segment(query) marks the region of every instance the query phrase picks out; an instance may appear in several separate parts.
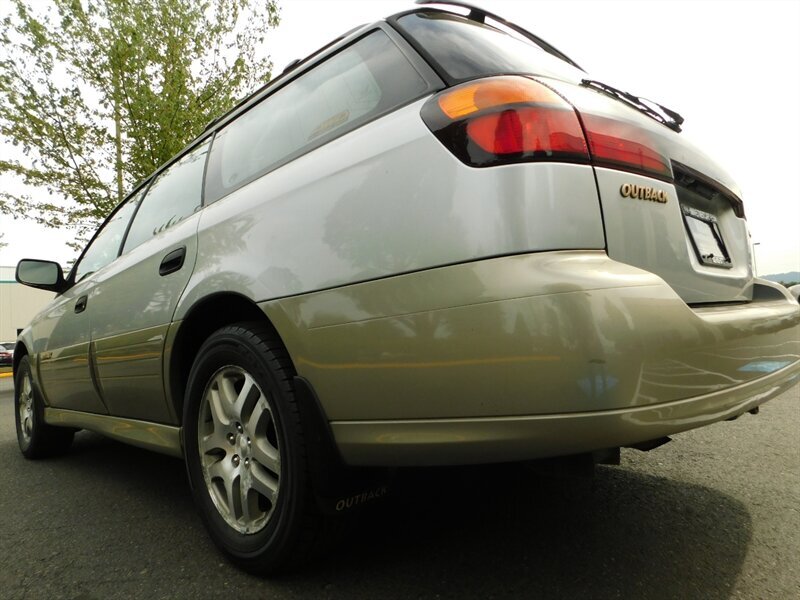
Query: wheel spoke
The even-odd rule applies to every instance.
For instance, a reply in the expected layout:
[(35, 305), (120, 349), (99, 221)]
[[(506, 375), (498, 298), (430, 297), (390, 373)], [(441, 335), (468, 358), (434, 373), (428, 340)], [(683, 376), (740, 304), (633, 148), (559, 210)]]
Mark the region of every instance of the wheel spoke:
[(227, 482), (232, 481), (235, 473), (235, 469), (228, 460), (222, 459), (207, 467), (207, 471), (208, 475), (211, 480), (220, 479), (227, 484)]
[(215, 428), (211, 433), (200, 438), (199, 443), (201, 454), (209, 454), (216, 450), (221, 450), (226, 451), (230, 447), (224, 433), (219, 429)]
[(257, 463), (251, 463), (251, 486), (255, 491), (269, 499), (271, 503), (274, 503), (277, 494), (279, 481), (265, 469), (261, 468)]
[(251, 447), (252, 455), (255, 460), (262, 466), (276, 475), (280, 475), (280, 455), (278, 449), (273, 447), (264, 437), (255, 440)]
[(246, 421), (245, 428), (251, 437), (255, 437), (259, 431), (265, 431), (268, 424), (268, 422), (264, 424), (264, 427), (259, 427), (261, 420), (265, 418), (271, 421), (271, 413), (266, 405), (266, 403), (263, 399), (259, 399), (254, 406), (252, 411)]
[(234, 489), (238, 476), (237, 470), (232, 466), (228, 460), (223, 459), (208, 468), (208, 472), (211, 478), (221, 480), (223, 490), (225, 495), (224, 500), (228, 509), (235, 519), (239, 515), (236, 506), (236, 498), (238, 494)]
[(218, 390), (212, 390), (209, 396), (209, 411), (212, 419), (214, 430), (220, 430), (230, 424), (230, 420), (227, 415)]
[(249, 398), (251, 393), (254, 389), (254, 380), (249, 374), (245, 374), (245, 380), (241, 390), (237, 396), (233, 408), (234, 412), (240, 420), (244, 420), (243, 418), (248, 398)]
[(225, 482), (225, 490), (229, 509), (234, 519), (237, 520), (240, 518), (241, 512), (239, 504), (240, 494), (238, 489), (240, 481), (239, 477), (236, 476)]
[(236, 419), (239, 415), (235, 412), (234, 408), (238, 394), (236, 392), (233, 379), (222, 372), (217, 378), (220, 407), (229, 418), (228, 420)]
[(245, 483), (243, 477), (240, 481), (239, 490), (240, 496), (241, 514), (243, 521), (247, 524), (249, 524), (251, 520), (251, 509), (248, 494), (250, 488)]

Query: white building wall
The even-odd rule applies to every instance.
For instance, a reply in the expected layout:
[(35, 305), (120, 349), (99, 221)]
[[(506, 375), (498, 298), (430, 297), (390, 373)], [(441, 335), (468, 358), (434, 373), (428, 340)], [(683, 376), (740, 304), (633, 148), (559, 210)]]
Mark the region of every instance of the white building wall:
[(54, 297), (54, 293), (23, 286), (14, 280), (15, 267), (0, 267), (0, 342), (14, 341), (17, 336), (17, 330), (25, 327), (36, 314), (41, 311), (50, 300)]

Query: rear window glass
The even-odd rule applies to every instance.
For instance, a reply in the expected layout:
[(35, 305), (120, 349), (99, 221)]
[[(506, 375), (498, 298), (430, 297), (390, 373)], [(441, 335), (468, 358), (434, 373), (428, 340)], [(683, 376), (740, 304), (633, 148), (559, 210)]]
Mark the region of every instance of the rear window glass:
[(206, 185), (206, 201), (212, 202), (257, 177), (351, 130), (384, 113), (421, 96), (427, 89), (427, 84), (383, 31), (376, 31), (343, 50), (275, 92), (220, 131), (214, 140)]
[(400, 18), (397, 23), (431, 56), (452, 80), (459, 81), (495, 74), (524, 73), (536, 74), (573, 81), (578, 81), (586, 74), (530, 42), (519, 39), (488, 25), (482, 24), (454, 14), (425, 12), (409, 14)]

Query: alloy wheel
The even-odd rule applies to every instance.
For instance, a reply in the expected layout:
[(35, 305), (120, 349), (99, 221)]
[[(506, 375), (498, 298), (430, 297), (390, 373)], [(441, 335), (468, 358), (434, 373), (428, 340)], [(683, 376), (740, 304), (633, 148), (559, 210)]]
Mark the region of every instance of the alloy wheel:
[(206, 388), (201, 402), (198, 423), (198, 445), (203, 476), (213, 502), (220, 514), (229, 525), (240, 533), (253, 534), (263, 529), (270, 520), (276, 505), (280, 488), (280, 446), (270, 401), (250, 374), (239, 366), (225, 366), (215, 372)]

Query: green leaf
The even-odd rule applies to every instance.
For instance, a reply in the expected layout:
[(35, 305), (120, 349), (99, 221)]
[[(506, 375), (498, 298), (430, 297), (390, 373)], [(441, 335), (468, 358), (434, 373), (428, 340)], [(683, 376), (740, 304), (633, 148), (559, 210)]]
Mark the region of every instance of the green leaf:
[(85, 238), (130, 190), (202, 132), (206, 124), (270, 78), (271, 62), (262, 56), (265, 32), (279, 24), (279, 8), (275, 2), (258, 0), (167, 0), (140, 2), (125, 0), (52, 0), (49, 4), (31, 0), (9, 0), (15, 10), (0, 21), (0, 39), (15, 52), (0, 61), (0, 137), (15, 150), (0, 160), (0, 173), (12, 173), (28, 185), (40, 188), (56, 200), (40, 201), (0, 192), (0, 211), (13, 216), (28, 218), (51, 227), (72, 227)]

